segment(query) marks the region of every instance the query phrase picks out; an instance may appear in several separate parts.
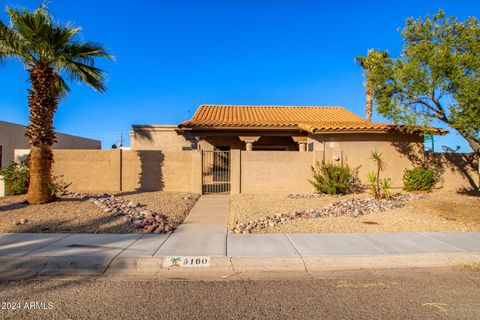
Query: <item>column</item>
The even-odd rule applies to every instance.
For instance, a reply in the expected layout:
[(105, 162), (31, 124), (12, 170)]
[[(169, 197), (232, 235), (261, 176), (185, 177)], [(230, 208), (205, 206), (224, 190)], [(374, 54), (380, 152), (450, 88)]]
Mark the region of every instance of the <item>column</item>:
[(253, 143), (257, 142), (259, 140), (260, 136), (239, 136), (239, 139), (243, 142), (245, 142), (246, 146), (246, 151), (252, 151), (253, 149)]
[(293, 136), (292, 138), (297, 144), (298, 142), (299, 147), (299, 151), (301, 152), (305, 152), (307, 151), (306, 147), (307, 143), (307, 137), (305, 136)]

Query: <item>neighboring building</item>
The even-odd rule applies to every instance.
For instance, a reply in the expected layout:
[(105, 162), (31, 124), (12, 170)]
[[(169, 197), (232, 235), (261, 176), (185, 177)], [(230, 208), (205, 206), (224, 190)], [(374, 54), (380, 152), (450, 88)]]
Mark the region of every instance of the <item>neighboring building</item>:
[[(196, 112), (191, 120), (183, 122), (178, 125), (134, 125), (131, 134), (131, 144), (132, 150), (156, 150), (175, 151), (192, 149), (213, 150), (228, 150), (237, 149), (251, 151), (322, 151), (329, 150), (340, 153), (346, 149), (367, 144), (371, 150), (379, 144), (401, 142), (423, 143), (423, 131), (407, 132), (403, 128), (395, 125), (368, 121), (341, 107), (277, 106), (240, 106), (218, 105), (201, 105)], [(434, 129), (434, 134), (445, 134), (447, 131)], [(340, 154), (334, 154), (333, 158), (340, 157)]]
[[(5, 167), (14, 161), (14, 149), (29, 149), (28, 139), (26, 136), (26, 127), (22, 125), (1, 121), (0, 122), (0, 167)], [(53, 146), (54, 149), (101, 149), (101, 143), (100, 141), (77, 136), (70, 135), (61, 133), (57, 133), (57, 142)]]

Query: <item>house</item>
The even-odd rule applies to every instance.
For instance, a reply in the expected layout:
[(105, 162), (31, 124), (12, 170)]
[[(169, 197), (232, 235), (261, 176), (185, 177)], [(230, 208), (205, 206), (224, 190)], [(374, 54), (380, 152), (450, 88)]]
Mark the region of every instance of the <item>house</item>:
[[(353, 143), (353, 147), (366, 144), (372, 149), (379, 145), (397, 143), (423, 143), (423, 131), (406, 131), (403, 127), (385, 123), (371, 122), (366, 120), (342, 107), (284, 106), (243, 106), (221, 105), (201, 105), (195, 113), (192, 119), (176, 125), (134, 125), (131, 134), (131, 145), (133, 150), (184, 150), (191, 149), (214, 150), (277, 151), (323, 151), (327, 150), (340, 151)], [(435, 130), (435, 134), (445, 134), (445, 130)]]
[[(26, 127), (18, 124), (2, 121), (0, 121), (0, 167), (8, 166), (10, 163), (14, 161), (15, 153), (15, 149), (29, 149), (28, 139), (26, 136)], [(100, 141), (77, 136), (61, 133), (57, 133), (57, 142), (53, 146), (54, 149), (101, 149), (101, 143)]]
[[(310, 107), (201, 105), (191, 119), (176, 125), (134, 125), (131, 134), (131, 150), (93, 150), (89, 151), (55, 150), (54, 174), (63, 176), (65, 181), (71, 182), (71, 190), (82, 192), (157, 190), (207, 194), (272, 193), (283, 194), (312, 192), (313, 188), (309, 181), (312, 177), (311, 167), (322, 161), (348, 165), (358, 170), (358, 178), (366, 184), (368, 174), (376, 168), (370, 157), (372, 151), (376, 150), (382, 154), (386, 165), (381, 177), (391, 179), (393, 188), (402, 188), (404, 169), (432, 162), (442, 179), (440, 186), (448, 190), (458, 190), (477, 188), (476, 164), (470, 155), (453, 154), (446, 156), (442, 154), (424, 153), (423, 144), (423, 131), (419, 128), (407, 128), (390, 124), (367, 121), (342, 107)], [(429, 129), (429, 134), (446, 134), (442, 129)]]
[[(221, 187), (230, 181), (231, 172), (236, 171), (235, 167), (240, 167), (241, 189), (250, 192), (267, 192), (274, 189), (283, 192), (290, 190), (308, 191), (311, 187), (308, 182), (311, 164), (323, 161), (349, 165), (354, 168), (359, 168), (360, 177), (365, 177), (372, 168), (370, 153), (374, 150), (381, 152), (386, 160), (388, 168), (387, 173), (397, 185), (401, 185), (404, 170), (423, 159), (423, 137), (424, 131), (419, 128), (414, 129), (386, 123), (368, 121), (342, 107), (332, 106), (245, 106), (220, 105), (200, 105), (192, 119), (176, 125), (134, 125), (131, 134), (131, 149), (140, 151), (151, 150), (158, 150), (164, 153), (197, 150), (202, 150), (202, 179), (203, 191), (230, 190), (228, 186), (224, 188)], [(428, 129), (433, 134), (446, 134), (444, 129)], [(291, 175), (285, 179), (278, 178), (283, 173)]]

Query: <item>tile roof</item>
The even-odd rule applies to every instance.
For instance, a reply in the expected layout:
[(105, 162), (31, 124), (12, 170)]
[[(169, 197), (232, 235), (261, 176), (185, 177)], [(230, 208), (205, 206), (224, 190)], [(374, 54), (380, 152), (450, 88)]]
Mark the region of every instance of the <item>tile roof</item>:
[(200, 105), (192, 119), (179, 124), (180, 128), (272, 128), (288, 128), (304, 130), (312, 133), (366, 131), (383, 132), (397, 128), (398, 126), (385, 123), (371, 122), (367, 121), (355, 114), (342, 107), (334, 106), (269, 106), (213, 105)]

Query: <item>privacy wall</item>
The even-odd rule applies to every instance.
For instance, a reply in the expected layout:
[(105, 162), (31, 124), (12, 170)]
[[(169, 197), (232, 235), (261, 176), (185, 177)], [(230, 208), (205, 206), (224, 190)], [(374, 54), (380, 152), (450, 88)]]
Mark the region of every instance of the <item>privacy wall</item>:
[[(54, 150), (54, 161), (53, 172), (67, 182), (72, 183), (69, 190), (85, 192), (121, 192), (161, 190), (202, 193), (202, 154), (200, 150), (188, 151), (144, 151), (122, 150)], [(323, 152), (273, 151), (248, 151), (232, 150), (230, 174), (231, 194), (246, 193), (301, 193), (312, 192), (313, 188), (308, 181), (311, 177), (311, 166), (324, 160), (347, 164), (359, 168), (359, 178), (365, 183), (367, 173), (375, 168), (369, 157), (370, 148), (363, 147), (360, 142), (342, 146), (337, 143), (335, 152), (327, 145)], [(441, 175), (441, 182), (439, 186), (446, 190), (467, 190), (478, 189), (479, 182), (478, 169), (478, 161), (473, 154), (439, 154), (407, 153), (409, 156), (389, 150), (386, 154), (387, 169), (381, 175), (393, 178), (393, 187), (402, 188), (402, 176), (405, 169), (416, 165), (427, 164), (435, 168)]]

